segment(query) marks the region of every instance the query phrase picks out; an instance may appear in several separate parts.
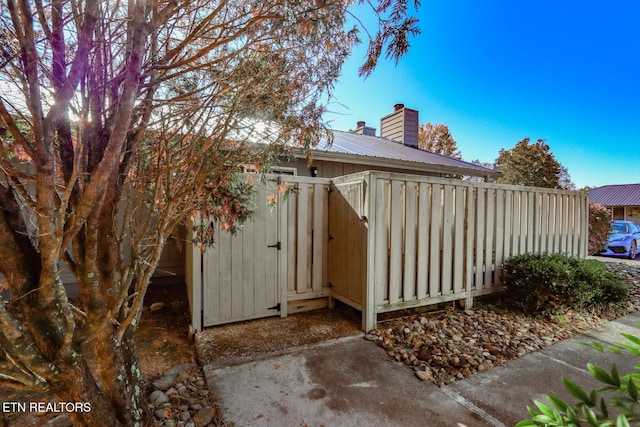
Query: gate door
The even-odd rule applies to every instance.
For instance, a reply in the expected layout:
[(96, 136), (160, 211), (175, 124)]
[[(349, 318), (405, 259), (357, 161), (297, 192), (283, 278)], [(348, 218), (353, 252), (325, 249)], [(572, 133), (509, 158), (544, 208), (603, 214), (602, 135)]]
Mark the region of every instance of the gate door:
[(203, 327), (271, 316), (280, 314), (280, 297), (278, 287), (278, 253), (280, 246), (278, 239), (278, 212), (276, 207), (268, 207), (266, 201), (268, 196), (277, 192), (275, 183), (270, 181), (266, 187), (256, 184), (254, 198), (255, 210), (251, 219), (244, 223), (240, 231), (233, 236), (220, 228), (218, 223), (215, 232), (216, 245), (206, 249), (203, 255), (203, 323)]

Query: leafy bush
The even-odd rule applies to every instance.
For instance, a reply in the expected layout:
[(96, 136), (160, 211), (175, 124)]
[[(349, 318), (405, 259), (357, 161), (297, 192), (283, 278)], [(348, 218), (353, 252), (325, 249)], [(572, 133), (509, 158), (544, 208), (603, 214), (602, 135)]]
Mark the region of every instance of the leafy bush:
[[(609, 372), (592, 364), (587, 365), (592, 376), (598, 381), (603, 383), (603, 387), (587, 392), (577, 385), (566, 378), (562, 376), (562, 382), (571, 395), (578, 399), (577, 403), (570, 405), (556, 396), (551, 394), (546, 395), (552, 406), (534, 400), (537, 410), (531, 407), (527, 408), (531, 418), (517, 423), (515, 427), (546, 426), (579, 426), (583, 425), (596, 426), (628, 426), (640, 422), (640, 375), (639, 371), (640, 365), (635, 365), (635, 371), (623, 376), (619, 375), (615, 363)], [(628, 334), (622, 334), (629, 342), (618, 343), (617, 345), (604, 347), (598, 343), (586, 344), (600, 351), (607, 349), (618, 353), (623, 352), (640, 357), (640, 337)]]
[(628, 296), (628, 290), (619, 275), (608, 271), (602, 262), (590, 259), (580, 259), (563, 254), (545, 254), (522, 254), (506, 260), (503, 267), (502, 276), (505, 301), (513, 307), (532, 314), (548, 314), (568, 307), (580, 310), (624, 302)]
[(589, 235), (588, 248), (589, 254), (594, 255), (598, 253), (604, 249), (607, 242), (610, 230), (611, 218), (611, 212), (603, 204), (593, 203), (589, 205)]

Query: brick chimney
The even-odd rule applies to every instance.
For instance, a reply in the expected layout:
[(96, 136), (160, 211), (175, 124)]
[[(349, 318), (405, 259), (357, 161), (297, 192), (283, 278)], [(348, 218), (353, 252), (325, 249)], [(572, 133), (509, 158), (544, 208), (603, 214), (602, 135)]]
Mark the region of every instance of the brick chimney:
[(370, 136), (376, 136), (376, 129), (371, 127), (367, 126), (365, 121), (358, 121), (357, 124), (357, 128), (353, 131), (351, 131), (352, 133)]
[(418, 148), (418, 139), (419, 119), (417, 110), (405, 108), (404, 104), (395, 104), (393, 112), (381, 118), (380, 125), (381, 133), (381, 137), (397, 142), (409, 147)]

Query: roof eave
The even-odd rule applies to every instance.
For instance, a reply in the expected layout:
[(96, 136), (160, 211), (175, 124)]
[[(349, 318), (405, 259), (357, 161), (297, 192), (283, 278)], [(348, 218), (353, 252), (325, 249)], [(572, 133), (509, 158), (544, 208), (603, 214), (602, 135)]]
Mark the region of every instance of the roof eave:
[[(450, 174), (481, 177), (494, 179), (499, 177), (501, 173), (497, 171), (488, 170), (484, 171), (459, 167), (433, 164), (394, 159), (369, 156), (358, 154), (343, 153), (312, 149), (311, 154), (313, 159), (328, 161), (385, 167), (390, 167), (410, 171), (414, 171), (419, 170), (425, 172), (431, 172), (445, 174)], [(305, 151), (296, 148), (292, 150), (292, 154), (297, 158), (306, 158)]]

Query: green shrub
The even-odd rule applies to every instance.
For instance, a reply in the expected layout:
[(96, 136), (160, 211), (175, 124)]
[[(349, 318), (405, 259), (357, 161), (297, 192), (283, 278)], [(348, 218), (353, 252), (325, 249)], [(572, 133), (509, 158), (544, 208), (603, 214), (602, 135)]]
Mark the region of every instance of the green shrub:
[(522, 254), (506, 260), (502, 272), (502, 280), (505, 301), (511, 306), (531, 314), (551, 314), (559, 309), (572, 308), (579, 310), (605, 306), (627, 301), (628, 291), (620, 276), (607, 270), (602, 262), (590, 259), (580, 259), (563, 254), (544, 254)]
[[(516, 423), (516, 427), (547, 426), (625, 426), (636, 425), (640, 420), (640, 365), (636, 365), (634, 372), (621, 376), (614, 363), (609, 372), (592, 364), (587, 365), (592, 376), (604, 386), (587, 392), (563, 376), (562, 381), (565, 387), (573, 397), (577, 399), (577, 403), (571, 405), (551, 394), (546, 395), (552, 406), (534, 400), (537, 410), (528, 406), (527, 410), (532, 418)], [(621, 334), (630, 342), (625, 342), (612, 346), (604, 347), (598, 343), (586, 344), (600, 351), (607, 349), (618, 353), (623, 352), (640, 357), (640, 337), (628, 334)]]

